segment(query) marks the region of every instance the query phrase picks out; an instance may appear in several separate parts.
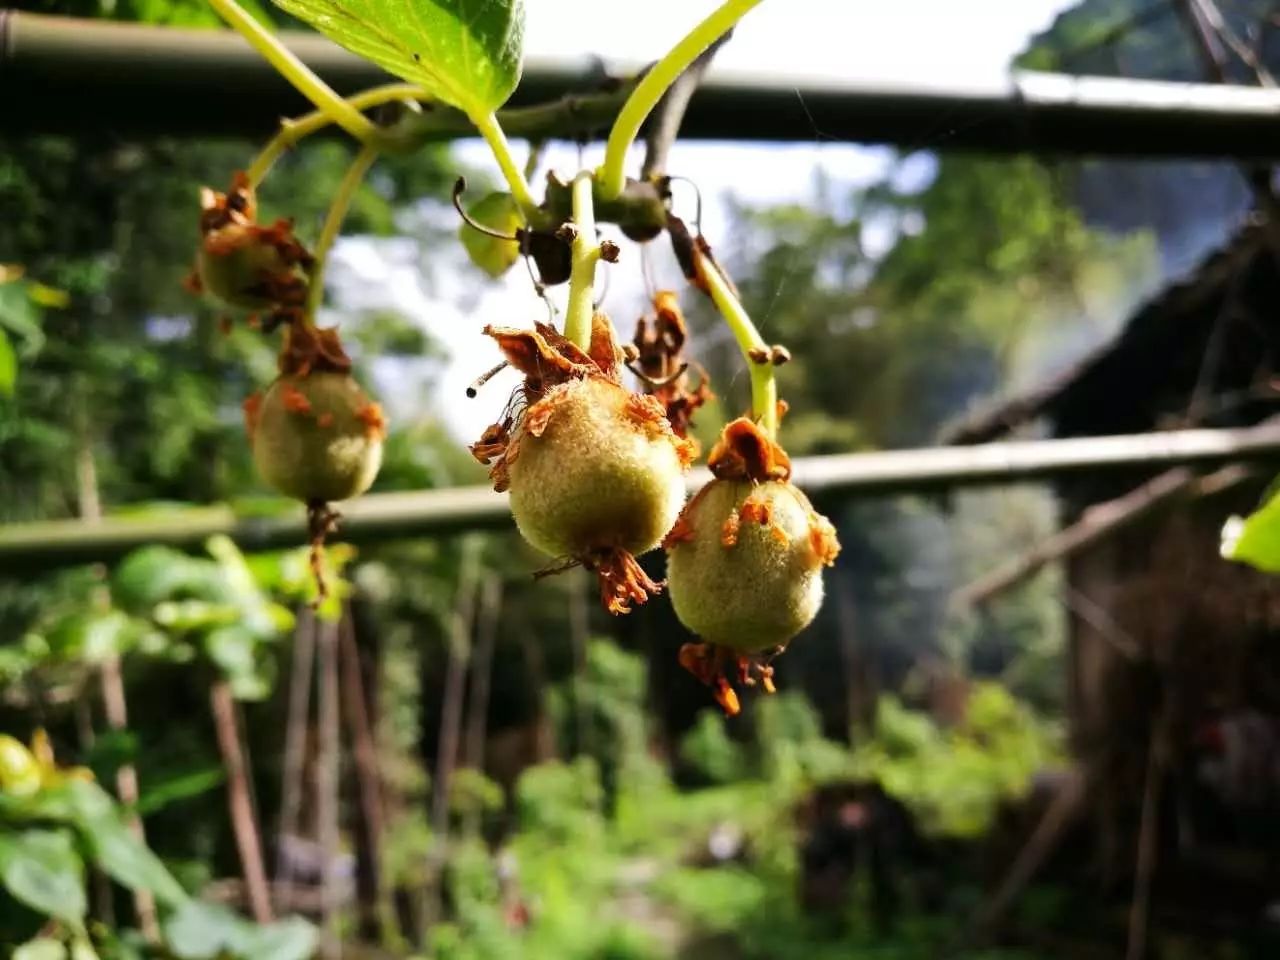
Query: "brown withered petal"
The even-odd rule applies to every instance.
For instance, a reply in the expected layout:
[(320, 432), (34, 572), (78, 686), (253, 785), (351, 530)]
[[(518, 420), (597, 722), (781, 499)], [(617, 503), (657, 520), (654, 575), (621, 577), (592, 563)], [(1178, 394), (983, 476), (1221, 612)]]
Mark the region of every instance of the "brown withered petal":
[(708, 466), (713, 475), (720, 479), (765, 482), (771, 480), (788, 480), (791, 474), (791, 462), (786, 452), (751, 419), (743, 417), (728, 423), (708, 459)]

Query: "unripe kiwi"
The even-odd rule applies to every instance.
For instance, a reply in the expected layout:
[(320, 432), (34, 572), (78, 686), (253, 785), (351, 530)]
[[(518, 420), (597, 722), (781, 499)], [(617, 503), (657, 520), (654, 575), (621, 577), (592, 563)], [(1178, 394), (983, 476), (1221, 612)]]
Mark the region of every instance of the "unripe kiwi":
[(763, 652), (785, 644), (812, 621), (823, 601), (822, 567), (832, 556), (827, 537), (831, 528), (813, 509), (806, 496), (789, 482), (771, 481), (754, 485), (750, 480), (712, 480), (690, 504), (668, 542), (667, 587), (678, 619), (692, 632), (708, 642), (746, 654)]
[[(258, 228), (232, 224), (216, 232), (222, 235), (225, 252), (211, 253), (203, 243), (197, 253), (197, 270), (203, 289), (228, 305), (251, 310), (266, 309), (277, 305), (279, 298), (279, 279), (299, 276), (294, 265), (287, 260), (276, 246), (256, 239), (248, 232)], [(242, 234), (238, 241), (231, 239), (237, 232)]]
[(348, 372), (314, 371), (305, 376), (281, 375), (260, 398), (246, 402), (246, 419), (250, 429), (255, 463), (263, 479), (284, 494), (308, 503), (340, 501), (354, 497), (369, 489), (380, 467), (385, 429), (380, 408), (372, 402)]
[[(530, 410), (513, 440), (514, 454), (508, 456), (510, 506), (520, 532), (531, 545), (552, 556), (584, 557), (597, 550), (618, 549), (637, 555), (656, 547), (675, 521), (685, 498), (681, 441), (673, 435), (659, 408), (650, 410), (647, 400), (602, 377), (568, 381), (550, 389)], [(544, 423), (533, 424), (542, 419), (539, 407), (549, 411)]]

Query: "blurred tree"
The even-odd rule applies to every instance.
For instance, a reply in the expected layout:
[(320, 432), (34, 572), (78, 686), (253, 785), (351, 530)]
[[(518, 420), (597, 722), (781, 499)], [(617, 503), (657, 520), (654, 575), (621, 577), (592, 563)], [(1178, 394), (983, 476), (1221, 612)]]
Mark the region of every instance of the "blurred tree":
[[(1191, 268), (1250, 208), (1250, 191), (1235, 165), (1181, 160), (1156, 163), (1145, 161), (1092, 160), (1070, 163), (1065, 171), (1070, 193), (1088, 224), (1117, 232), (1144, 228), (1155, 232), (1166, 271), (1173, 276)], [(1179, 0), (1084, 0), (1060, 15), (1048, 29), (1034, 38), (1014, 63), (1023, 68), (1066, 73), (1196, 82), (1210, 80), (1188, 26), (1189, 5)], [(1260, 65), (1272, 74), (1280, 72), (1280, 39), (1272, 19), (1276, 8), (1270, 0), (1215, 0), (1214, 6), (1231, 35), (1220, 43), (1223, 71), (1230, 82), (1254, 87), (1261, 82), (1255, 67)]]
[[(929, 444), (943, 424), (990, 394), (1038, 379), (1113, 331), (1155, 276), (1151, 236), (1140, 232), (1116, 236), (1087, 226), (1060, 171), (1030, 158), (907, 157), (872, 187), (843, 198), (830, 182), (819, 181), (807, 202), (769, 207), (734, 206), (734, 243), (718, 245), (767, 341), (785, 343), (794, 358), (779, 371), (780, 393), (794, 409), (784, 422), (784, 442), (794, 455)], [(849, 708), (849, 642), (877, 661), (890, 682), (923, 654), (943, 654), (963, 661), (978, 646), (988, 670), (1002, 669), (1024, 647), (1052, 648), (1062, 615), (1050, 593), (1037, 587), (993, 621), (952, 624), (944, 603), (953, 586), (1040, 535), (1052, 524), (1052, 510), (1045, 496), (1017, 497), (963, 497), (949, 516), (925, 499), (823, 504), (838, 522), (844, 550), (827, 586), (838, 597), (782, 662), (782, 678), (802, 676), (818, 699), (827, 734), (845, 733)], [(701, 303), (694, 304), (695, 337), (729, 414), (746, 407), (745, 379)]]

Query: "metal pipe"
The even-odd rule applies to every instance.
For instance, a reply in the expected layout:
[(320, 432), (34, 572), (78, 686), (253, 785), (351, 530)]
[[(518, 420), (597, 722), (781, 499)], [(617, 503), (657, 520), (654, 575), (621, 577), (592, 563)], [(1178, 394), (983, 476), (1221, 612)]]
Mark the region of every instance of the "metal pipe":
[[(1211, 466), (1240, 461), (1280, 461), (1280, 426), (1269, 424), (1247, 429), (1173, 431), (1150, 434), (1002, 443), (798, 458), (793, 462), (795, 482), (813, 495), (828, 498), (906, 494), (957, 488), (1038, 481), (1079, 473), (1116, 470), (1159, 470), (1179, 466)], [(151, 518), (106, 518), (93, 525), (75, 519), (0, 526), (0, 574), (11, 575), (77, 563), (113, 560), (141, 545), (160, 543), (182, 548), (197, 548), (215, 532), (229, 535), (248, 551), (302, 545), (306, 536), (301, 509), (290, 509), (265, 517), (241, 517), (228, 505)], [(502, 528), (512, 523), (506, 498), (482, 486), (368, 495), (341, 506), (344, 517), (339, 539), (360, 543), (454, 534), (465, 530)], [(700, 468), (689, 475), (690, 491), (699, 488), (710, 476)]]
[[(1280, 90), (1013, 71), (1006, 80), (960, 87), (925, 78), (912, 83), (859, 81), (821, 76), (745, 73), (712, 68), (692, 101), (680, 135), (695, 139), (884, 143), (907, 147), (1075, 155), (1280, 160)], [(0, 10), (0, 133), (108, 134), (122, 137), (267, 136), (279, 118), (304, 112), (308, 105), (233, 33), (75, 19)], [(591, 58), (529, 58), (511, 107), (527, 107), (574, 94), (604, 92), (603, 107), (611, 107), (610, 89), (635, 72), (635, 66), (606, 68)], [(342, 93), (387, 81), (385, 73), (314, 34), (285, 31), (284, 41)], [(563, 109), (510, 118), (523, 137), (571, 137), (602, 126), (612, 110), (602, 108), (572, 117)], [(429, 108), (415, 123), (424, 139), (450, 139), (470, 132), (454, 111)]]

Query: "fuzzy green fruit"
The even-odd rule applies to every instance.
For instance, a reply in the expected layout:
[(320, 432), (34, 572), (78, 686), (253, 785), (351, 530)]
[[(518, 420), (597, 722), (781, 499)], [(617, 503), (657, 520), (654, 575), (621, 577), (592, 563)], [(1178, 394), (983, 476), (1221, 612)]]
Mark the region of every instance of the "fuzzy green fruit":
[(509, 455), (510, 507), (521, 534), (534, 546), (549, 555), (582, 558), (602, 550), (620, 550), (637, 555), (656, 547), (678, 517), (685, 495), (681, 441), (673, 435), (660, 409), (614, 382), (601, 378), (589, 378), (556, 385), (529, 410), (513, 440), (514, 455)]
[(668, 588), (674, 609), (682, 623), (705, 641), (743, 653), (759, 653), (784, 645), (809, 624), (817, 614), (823, 599), (822, 567), (832, 556), (827, 538), (830, 527), (815, 511), (804, 494), (788, 482), (774, 481), (756, 484), (746, 480), (712, 480), (692, 501), (668, 540)]
[[(503, 239), (483, 233), (464, 222), (459, 228), (459, 237), (471, 261), (490, 277), (497, 278), (505, 274), (518, 259), (521, 253), (520, 244), (517, 240)], [(523, 217), (512, 195), (504, 192), (487, 193), (469, 212), (472, 219), (494, 232), (514, 237), (524, 224)]]
[[(303, 280), (297, 275), (294, 266), (271, 244), (251, 241), (247, 234), (242, 242), (228, 243), (226, 252), (212, 253), (202, 245), (198, 251), (196, 269), (203, 289), (228, 305), (250, 310), (265, 309), (275, 306), (294, 288), (305, 289)], [(223, 233), (247, 229), (234, 226), (225, 227)]]
[(306, 376), (280, 376), (262, 397), (245, 402), (246, 419), (251, 433), (255, 464), (264, 480), (282, 493), (307, 503), (340, 501), (354, 497), (369, 489), (381, 464), (384, 423), (379, 405), (373, 403), (348, 373), (315, 371)]

